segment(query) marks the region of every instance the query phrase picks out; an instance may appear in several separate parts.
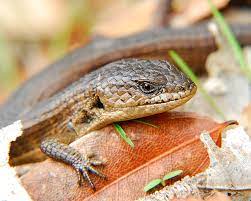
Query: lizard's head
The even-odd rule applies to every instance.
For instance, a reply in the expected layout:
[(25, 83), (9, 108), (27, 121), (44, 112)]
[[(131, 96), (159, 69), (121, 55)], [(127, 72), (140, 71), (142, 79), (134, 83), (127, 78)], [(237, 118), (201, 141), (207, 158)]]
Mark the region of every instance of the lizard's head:
[(110, 118), (113, 121), (119, 121), (129, 119), (133, 119), (151, 115), (164, 112), (176, 107), (188, 101), (196, 92), (196, 85), (183, 73), (177, 69), (177, 68), (166, 61), (157, 60), (153, 61), (136, 59), (127, 59), (114, 62), (107, 65), (100, 71), (98, 81), (96, 87), (99, 103), (105, 111), (106, 116)]

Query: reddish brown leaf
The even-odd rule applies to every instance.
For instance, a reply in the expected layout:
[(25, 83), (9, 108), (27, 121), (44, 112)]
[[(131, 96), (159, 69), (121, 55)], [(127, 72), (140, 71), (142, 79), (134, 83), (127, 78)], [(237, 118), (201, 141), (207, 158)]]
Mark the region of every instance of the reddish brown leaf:
[(145, 195), (143, 188), (151, 179), (161, 178), (167, 173), (174, 170), (180, 169), (184, 171), (183, 175), (193, 175), (205, 169), (209, 163), (206, 150), (198, 137), (203, 130), (210, 131), (215, 142), (220, 146), (220, 131), (232, 122), (219, 124), (208, 118), (199, 116), (192, 113), (177, 113), (166, 113), (145, 118), (145, 120), (160, 126), (160, 128), (155, 128), (135, 122), (130, 121), (121, 123), (121, 125), (135, 144), (135, 148), (133, 149), (121, 139), (112, 126), (108, 126), (98, 131), (89, 134), (81, 138), (74, 146), (84, 153), (92, 151), (106, 159), (107, 163), (102, 170), (108, 177), (107, 182), (92, 175), (91, 176), (97, 188), (95, 193), (85, 184), (80, 188), (77, 183), (77, 175), (71, 167), (50, 159), (37, 165), (28, 173), (22, 177), (22, 181), (25, 187), (34, 200), (114, 200), (134, 200)]

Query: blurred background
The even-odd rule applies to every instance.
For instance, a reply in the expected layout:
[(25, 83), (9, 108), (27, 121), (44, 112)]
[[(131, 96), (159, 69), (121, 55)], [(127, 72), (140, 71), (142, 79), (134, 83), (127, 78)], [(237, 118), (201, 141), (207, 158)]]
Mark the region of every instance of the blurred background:
[[(112, 38), (124, 36), (149, 29), (154, 29), (160, 27), (179, 27), (188, 26), (192, 24), (198, 23), (211, 17), (211, 12), (206, 0), (135, 0), (73, 0), (69, 1), (65, 0), (10, 0), (4, 1), (0, 4), (0, 103), (25, 80), (43, 69), (50, 63), (61, 57), (66, 53), (77, 47), (82, 46), (93, 40), (97, 40), (101, 37), (108, 37)], [(213, 0), (214, 4), (221, 10), (228, 21), (238, 21), (244, 23), (251, 21), (251, 13), (249, 8), (251, 4), (250, 0), (237, 1), (223, 0)]]

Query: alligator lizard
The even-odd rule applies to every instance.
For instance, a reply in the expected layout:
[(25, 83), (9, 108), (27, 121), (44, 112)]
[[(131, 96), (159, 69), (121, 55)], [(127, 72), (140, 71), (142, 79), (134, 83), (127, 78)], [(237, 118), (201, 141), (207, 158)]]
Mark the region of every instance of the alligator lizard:
[[(93, 184), (87, 173), (89, 171), (103, 177), (105, 176), (96, 170), (90, 165), (96, 165), (101, 163), (82, 156), (77, 151), (66, 145), (81, 136), (95, 129), (98, 129), (112, 122), (128, 120), (164, 112), (176, 107), (186, 102), (195, 94), (196, 90), (195, 84), (174, 66), (166, 61), (160, 60), (126, 59), (110, 63), (86, 75), (49, 99), (40, 102), (32, 108), (31, 112), (25, 113), (21, 118), (24, 124), (25, 132), (22, 137), (17, 139), (13, 144), (15, 148), (11, 150), (12, 160), (15, 162), (28, 154), (33, 154), (41, 142), (41, 150), (49, 156), (63, 161), (71, 165), (76, 169), (79, 176), (79, 182), (81, 185), (82, 177), (89, 182), (90, 186), (94, 188)], [(66, 144), (63, 144), (54, 140), (55, 137)], [(49, 138), (53, 135), (53, 139)]]
[[(24, 134), (11, 145), (11, 163), (16, 165), (41, 159), (42, 155), (37, 149), (40, 142), (48, 136), (55, 136), (68, 143), (74, 140), (76, 136), (64, 133), (71, 130), (81, 135), (115, 121), (137, 118), (163, 112), (178, 106), (190, 99), (195, 92), (195, 85), (183, 74), (167, 62), (129, 59), (111, 63), (95, 71), (71, 84), (74, 80), (78, 80), (84, 74), (105, 64), (121, 58), (132, 57), (154, 57), (165, 54), (170, 49), (174, 49), (181, 53), (185, 59), (198, 65), (202, 64), (209, 53), (217, 48), (213, 38), (204, 25), (178, 30), (163, 29), (156, 31), (151, 31), (128, 37), (114, 40), (109, 39), (92, 43), (71, 53), (25, 83), (9, 99), (0, 109), (0, 128), (18, 119), (22, 119), (24, 126)], [(249, 25), (234, 25), (233, 29), (242, 44), (251, 44), (251, 29)], [(42, 144), (42, 150), (48, 154), (58, 158), (66, 159), (61, 155), (64, 152), (52, 153), (52, 146), (64, 146), (52, 141)], [(64, 154), (73, 151), (68, 149)], [(64, 162), (72, 163), (71, 159)], [(98, 87), (97, 83), (104, 83)], [(99, 92), (106, 88), (107, 91)], [(84, 178), (88, 179), (85, 173)]]

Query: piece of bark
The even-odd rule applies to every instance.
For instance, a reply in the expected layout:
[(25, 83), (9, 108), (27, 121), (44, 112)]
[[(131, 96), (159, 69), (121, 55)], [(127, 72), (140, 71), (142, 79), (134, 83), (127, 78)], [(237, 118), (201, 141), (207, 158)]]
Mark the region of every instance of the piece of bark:
[(20, 121), (18, 121), (7, 127), (0, 129), (0, 183), (0, 200), (3, 201), (27, 201), (31, 200), (29, 196), (25, 190), (20, 183), (20, 181), (16, 176), (14, 169), (10, 167), (8, 163), (9, 157), (9, 150), (11, 141), (13, 141), (19, 136), (22, 134), (22, 126)]

